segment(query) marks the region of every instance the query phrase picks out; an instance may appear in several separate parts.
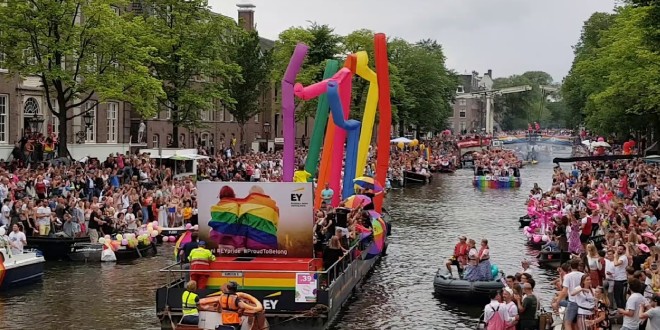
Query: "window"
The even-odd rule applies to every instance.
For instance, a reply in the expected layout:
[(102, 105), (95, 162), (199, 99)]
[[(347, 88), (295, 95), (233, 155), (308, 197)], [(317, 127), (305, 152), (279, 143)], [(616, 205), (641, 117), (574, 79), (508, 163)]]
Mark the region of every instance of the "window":
[(458, 88), (457, 89), (456, 92), (459, 93), (464, 93), (464, 86), (460, 85), (456, 87)]
[(165, 119), (169, 120), (170, 119), (171, 119), (173, 105), (171, 101), (168, 100), (166, 103), (166, 115)]
[(0, 53), (0, 72), (5, 72), (7, 71), (5, 67), (4, 66), (6, 59), (6, 54), (1, 52)]
[(8, 115), (9, 107), (8, 105), (9, 99), (7, 95), (0, 95), (0, 143), (8, 143)]
[(119, 104), (116, 102), (109, 102), (107, 110), (107, 125), (108, 129), (107, 134), (107, 143), (117, 143), (118, 127), (118, 112)]
[(119, 16), (120, 14), (120, 10), (119, 8), (115, 6), (111, 6), (111, 7), (115, 13), (115, 14)]
[(201, 134), (201, 146), (205, 147), (209, 147), (210, 135), (208, 132), (204, 132), (202, 133)]
[(464, 122), (460, 122), (460, 131), (463, 135), (463, 133), (466, 129), (466, 123)]
[(203, 121), (209, 121), (210, 119), (209, 110), (202, 110), (200, 114), (202, 122)]
[[(85, 108), (90, 112), (87, 113), (91, 114), (92, 118), (91, 124), (87, 130), (86, 133), (86, 137), (85, 142), (88, 143), (95, 143), (96, 141), (96, 119), (97, 121), (96, 112), (96, 106), (92, 106), (92, 102), (88, 102), (84, 107)], [(82, 116), (86, 115), (85, 111)]]
[(26, 49), (24, 50), (23, 51), (23, 57), (25, 61), (25, 64), (30, 65), (36, 65), (37, 59), (32, 49)]
[(234, 122), (235, 120), (234, 116), (228, 111), (227, 110), (225, 115), (226, 116), (224, 116), (227, 122)]
[(260, 118), (260, 114), (256, 114), (254, 117), (254, 121), (255, 123), (259, 123)]
[(464, 106), (465, 106), (467, 102), (466, 103), (466, 99), (459, 99), (458, 102), (459, 105)]
[(465, 109), (461, 109), (459, 113), (459, 117), (462, 118), (466, 118), (466, 113)]
[(160, 139), (159, 134), (154, 134), (152, 137), (152, 148), (156, 148), (160, 145), (159, 144)]

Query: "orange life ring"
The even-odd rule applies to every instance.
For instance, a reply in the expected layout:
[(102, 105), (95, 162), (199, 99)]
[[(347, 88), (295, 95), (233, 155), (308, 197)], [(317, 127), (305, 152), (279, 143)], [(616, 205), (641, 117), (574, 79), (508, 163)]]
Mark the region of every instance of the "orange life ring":
[[(244, 314), (256, 314), (262, 312), (264, 309), (262, 303), (258, 299), (251, 295), (246, 293), (240, 292), (235, 293), (247, 307), (243, 311)], [(204, 298), (200, 299), (199, 304), (199, 310), (202, 311), (220, 312), (220, 297), (223, 292), (218, 292)]]

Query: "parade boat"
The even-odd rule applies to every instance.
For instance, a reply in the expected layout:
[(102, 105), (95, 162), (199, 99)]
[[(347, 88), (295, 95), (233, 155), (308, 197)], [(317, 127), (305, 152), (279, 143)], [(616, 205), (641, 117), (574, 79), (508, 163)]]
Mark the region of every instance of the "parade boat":
[[(337, 316), (357, 288), (380, 259), (382, 255), (370, 256), (368, 252), (372, 244), (377, 244), (373, 242), (359, 244), (350, 249), (345, 255), (326, 270), (322, 270), (322, 260), (315, 258), (279, 258), (219, 257), (211, 264), (209, 287), (200, 294), (200, 298), (216, 293), (223, 282), (234, 281), (238, 283), (240, 291), (256, 297), (265, 307), (265, 315), (271, 330), (284, 329), (326, 329)], [(182, 304), (181, 297), (185, 289), (184, 273), (188, 270), (182, 270), (178, 263), (159, 270), (167, 274), (168, 284), (157, 289), (156, 296), (157, 314), (162, 321), (161, 328), (170, 329), (179, 322), (182, 315)], [(198, 329), (193, 327), (181, 327), (177, 325), (175, 329)]]
[(162, 227), (160, 228), (160, 232), (156, 238), (156, 242), (159, 244), (163, 243), (163, 238), (166, 237), (172, 237), (177, 238), (187, 230), (185, 226), (181, 226), (177, 227)]
[(473, 181), (473, 186), (477, 188), (488, 189), (504, 189), (519, 188), (521, 185), (521, 177), (506, 176), (482, 175), (480, 176), (474, 176)]
[(437, 166), (436, 164), (436, 171), (440, 173), (454, 173), (456, 169), (452, 162), (448, 160), (441, 160)]
[(68, 260), (68, 255), (71, 251), (73, 245), (79, 243), (86, 243), (90, 242), (90, 237), (78, 237), (74, 238), (53, 236), (32, 236), (27, 239), (27, 244), (26, 248), (31, 249), (36, 249), (40, 251), (45, 259), (49, 261), (64, 260)]
[(45, 259), (36, 251), (26, 252), (22, 254), (12, 254), (5, 248), (0, 249), (0, 291), (4, 291), (18, 287), (41, 281), (43, 274)]
[(537, 263), (538, 262), (539, 267), (544, 268), (555, 269), (561, 265), (562, 263), (567, 261), (571, 259), (571, 253), (567, 251), (551, 251), (543, 250), (539, 252)]
[[(335, 319), (354, 291), (358, 287), (384, 254), (389, 226), (378, 212), (369, 211), (372, 229), (359, 232), (347, 252), (329, 260), (317, 257), (314, 250), (313, 224), (310, 220), (314, 212), (312, 183), (293, 183), (207, 182), (197, 182), (198, 202), (200, 212), (198, 238), (205, 242), (204, 248), (215, 250), (215, 259), (204, 259), (202, 270), (193, 263), (190, 269), (185, 269), (178, 263), (162, 268), (161, 272), (166, 273), (166, 283), (156, 290), (156, 310), (163, 328), (170, 328), (178, 323), (182, 316), (182, 300), (187, 275), (193, 278), (206, 277), (205, 286), (199, 287), (196, 292), (201, 299), (217, 293), (223, 285), (231, 281), (238, 283), (238, 291), (255, 297), (265, 307), (264, 315), (272, 329), (325, 329)], [(193, 237), (186, 232), (177, 243), (176, 249), (182, 248)], [(202, 316), (200, 310), (200, 320), (211, 315)]]
[(429, 184), (432, 180), (433, 177), (431, 173), (424, 174), (416, 172), (408, 171), (403, 171), (403, 175), (404, 187), (406, 186), (413, 185), (424, 185)]

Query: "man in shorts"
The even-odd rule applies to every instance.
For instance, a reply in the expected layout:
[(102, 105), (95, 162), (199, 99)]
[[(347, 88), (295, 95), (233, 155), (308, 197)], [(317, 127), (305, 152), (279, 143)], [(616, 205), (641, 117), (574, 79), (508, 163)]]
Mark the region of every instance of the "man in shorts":
[(449, 272), (450, 276), (453, 276), (452, 268), (451, 266), (453, 265), (457, 267), (459, 276), (462, 276), (463, 272), (463, 267), (467, 261), (467, 255), (469, 251), (469, 247), (467, 243), (467, 237), (462, 234), (459, 238), (459, 243), (456, 243), (453, 256), (447, 260), (446, 265)]

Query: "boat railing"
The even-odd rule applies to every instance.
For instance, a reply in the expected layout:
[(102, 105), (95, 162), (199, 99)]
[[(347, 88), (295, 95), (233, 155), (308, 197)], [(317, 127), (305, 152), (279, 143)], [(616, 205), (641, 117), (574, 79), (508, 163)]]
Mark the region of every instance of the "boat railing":
[[(299, 270), (221, 270), (214, 269), (204, 270), (193, 270), (197, 273), (222, 273), (224, 277), (229, 277), (233, 280), (238, 280), (240, 287), (244, 282), (247, 274), (262, 273), (279, 273), (277, 274), (289, 273), (293, 274), (300, 273), (306, 273), (313, 274), (317, 280), (316, 290), (326, 290), (330, 288), (335, 280), (355, 261), (362, 259), (368, 247), (373, 240), (372, 234), (354, 244), (335, 262), (327, 269), (323, 270), (311, 270), (307, 271)], [(159, 272), (167, 273), (167, 286), (178, 285), (184, 281), (192, 270), (184, 268), (182, 263), (180, 262), (159, 269)]]

